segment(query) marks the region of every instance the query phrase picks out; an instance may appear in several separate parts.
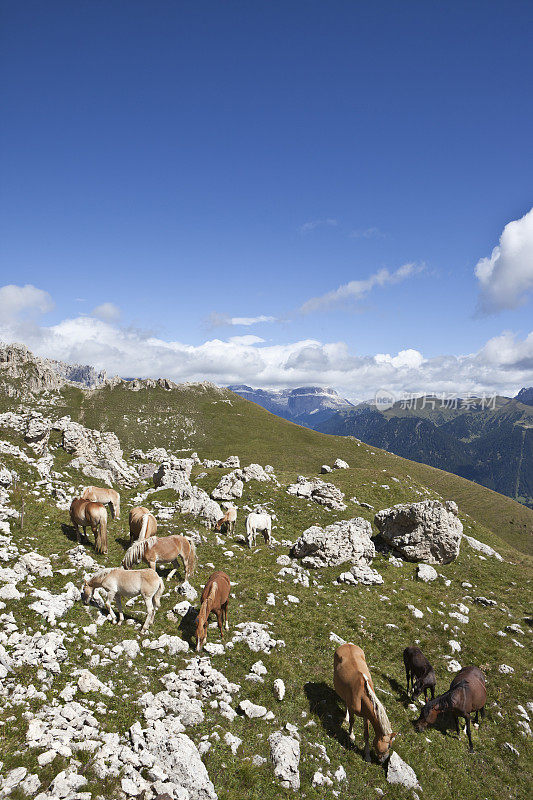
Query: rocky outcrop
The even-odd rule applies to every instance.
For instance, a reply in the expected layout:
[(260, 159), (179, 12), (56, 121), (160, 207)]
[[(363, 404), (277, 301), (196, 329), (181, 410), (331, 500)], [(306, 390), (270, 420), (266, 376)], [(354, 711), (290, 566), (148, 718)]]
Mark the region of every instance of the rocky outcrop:
[(345, 510), (344, 495), (334, 484), (325, 482), (318, 478), (308, 479), (303, 476), (299, 476), (296, 483), (289, 485), (286, 493), (311, 500), (334, 510)]
[[(177, 493), (177, 503), (179, 510), (183, 513), (189, 513), (202, 519), (208, 527), (212, 527), (223, 515), (220, 505), (207, 494), (203, 489), (192, 485), (187, 475), (186, 469), (171, 461), (162, 463), (154, 474), (153, 479), (155, 488), (171, 488)], [(185, 463), (188, 459), (182, 459)]]
[(370, 565), (375, 553), (375, 548), (371, 539), (372, 531), (370, 523), (361, 516), (353, 519), (338, 521), (324, 528), (313, 526), (304, 531), (294, 544), (290, 552), (292, 557), (301, 559), (303, 566), (313, 568), (336, 566), (346, 563)]
[(117, 482), (131, 487), (140, 481), (136, 470), (125, 462), (118, 438), (114, 433), (88, 429), (78, 423), (74, 422), (68, 416), (62, 418), (53, 424), (53, 428), (62, 432), (62, 445), (66, 452), (71, 453), (74, 457), (70, 463), (70, 467), (80, 470), (86, 475), (110, 485)]
[(448, 501), (444, 504), (434, 500), (426, 500), (418, 503), (402, 504), (378, 512), (375, 517), (375, 523), (382, 537), (389, 546), (406, 560), (415, 562), (422, 561), (432, 564), (446, 564), (456, 559), (459, 552), (463, 528), (458, 516), (457, 505), (452, 501)]
[(68, 383), (91, 389), (102, 386), (108, 382), (105, 371), (96, 371), (93, 367), (76, 364), (72, 365), (60, 361), (37, 357), (24, 345), (19, 343), (7, 344), (0, 344), (0, 390), (9, 396), (22, 397), (32, 393), (39, 393), (45, 391), (57, 391), (63, 388)]
[(219, 483), (211, 493), (211, 497), (216, 500), (230, 500), (242, 497), (244, 482), (236, 476), (236, 470), (223, 476)]

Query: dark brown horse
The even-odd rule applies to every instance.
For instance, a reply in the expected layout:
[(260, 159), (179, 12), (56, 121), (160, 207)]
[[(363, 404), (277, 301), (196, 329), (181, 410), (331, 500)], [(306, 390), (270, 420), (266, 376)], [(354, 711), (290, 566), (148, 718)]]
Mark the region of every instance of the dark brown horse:
[(452, 681), (448, 691), (425, 704), (421, 711), (419, 719), (414, 723), (416, 731), (422, 731), (435, 722), (439, 714), (446, 711), (451, 711), (455, 719), (456, 732), (460, 734), (459, 722), (458, 718), (461, 716), (465, 718), (470, 753), (474, 751), (471, 737), (470, 716), (472, 712), (476, 712), (475, 722), (477, 725), (479, 713), (484, 717), (484, 708), (486, 701), (485, 676), (479, 668), (471, 666), (464, 668), (458, 672)]
[(412, 700), (416, 699), (421, 692), (424, 691), (425, 700), (428, 701), (428, 688), (431, 692), (431, 698), (433, 701), (435, 694), (436, 676), (432, 666), (419, 647), (415, 646), (409, 646), (404, 649), (403, 654), (403, 659), (406, 673), (407, 689), (407, 694), (409, 694), (409, 687), (411, 682), (412, 696)]

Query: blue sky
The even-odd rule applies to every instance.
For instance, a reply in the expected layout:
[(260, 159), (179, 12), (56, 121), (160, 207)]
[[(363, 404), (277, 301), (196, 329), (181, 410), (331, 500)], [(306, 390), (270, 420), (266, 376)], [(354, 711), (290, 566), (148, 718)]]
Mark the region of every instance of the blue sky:
[[(0, 136), (2, 183), (0, 208), (0, 332), (3, 339), (21, 339), (41, 354), (90, 362), (123, 374), (164, 374), (179, 380), (203, 378), (268, 386), (331, 383), (352, 397), (368, 396), (383, 384), (397, 390), (511, 390), (533, 379), (532, 289), (533, 285), (533, 218), (525, 216), (533, 206), (532, 4), (528, 2), (125, 2), (53, 2), (2, 2), (1, 99), (4, 121)], [(519, 220), (502, 255), (482, 278), (474, 273), (479, 260), (490, 257), (507, 224)], [(275, 318), (254, 324), (229, 324), (233, 319)]]

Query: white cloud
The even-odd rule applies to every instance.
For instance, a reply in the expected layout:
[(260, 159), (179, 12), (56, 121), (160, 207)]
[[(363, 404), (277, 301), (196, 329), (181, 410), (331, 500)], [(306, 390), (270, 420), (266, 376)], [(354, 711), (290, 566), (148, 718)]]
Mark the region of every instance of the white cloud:
[(392, 272), (387, 269), (382, 269), (365, 279), (359, 280), (354, 280), (320, 296), (306, 301), (299, 310), (304, 314), (326, 309), (344, 301), (359, 301), (375, 287), (398, 283), (423, 270), (423, 266), (412, 263), (407, 263)]
[(214, 311), (207, 320), (209, 327), (213, 328), (227, 326), (240, 326), (249, 327), (256, 324), (277, 322), (277, 318), (269, 315), (260, 315), (252, 317), (231, 317)]
[[(351, 352), (345, 342), (324, 342), (308, 339), (282, 344), (267, 344), (259, 337), (251, 335), (235, 336), (226, 340), (212, 338), (199, 345), (191, 345), (176, 341), (166, 341), (148, 333), (89, 316), (76, 316), (51, 326), (28, 325), (23, 318), (27, 303), (19, 303), (19, 319), (11, 318), (0, 323), (0, 339), (7, 341), (22, 341), (38, 355), (92, 365), (113, 375), (144, 377), (168, 377), (178, 382), (210, 380), (218, 384), (245, 383), (261, 387), (292, 387), (315, 384), (333, 386), (347, 397), (372, 398), (377, 388), (390, 390), (399, 398), (403, 392), (438, 394), (444, 392), (459, 395), (496, 391), (502, 394), (514, 394), (523, 385), (533, 385), (533, 332), (522, 340), (509, 331), (489, 340), (478, 352), (461, 355), (445, 354), (427, 358), (416, 349), (405, 349), (396, 354), (384, 353), (361, 355)], [(50, 300), (44, 292), (46, 300), (41, 298), (40, 306), (44, 311), (50, 307)], [(0, 290), (0, 298), (8, 296)]]
[(25, 316), (45, 313), (52, 310), (54, 306), (51, 296), (47, 292), (28, 284), (24, 286), (11, 285), (0, 287), (0, 323), (4, 323), (19, 319), (21, 316)]
[(480, 284), (479, 309), (482, 313), (495, 313), (504, 309), (513, 309), (525, 302), (528, 294), (533, 288), (533, 208), (521, 218), (508, 223), (500, 236), (499, 245), (494, 248), (490, 257), (480, 259), (475, 268), (475, 274)]
[(91, 315), (107, 322), (113, 322), (118, 320), (121, 315), (120, 309), (114, 304), (110, 302), (104, 302), (103, 304), (99, 305), (92, 310)]
[(305, 234), (310, 232), (320, 227), (335, 227), (338, 225), (338, 221), (333, 218), (325, 218), (313, 220), (306, 222), (300, 226), (299, 231), (300, 233)]

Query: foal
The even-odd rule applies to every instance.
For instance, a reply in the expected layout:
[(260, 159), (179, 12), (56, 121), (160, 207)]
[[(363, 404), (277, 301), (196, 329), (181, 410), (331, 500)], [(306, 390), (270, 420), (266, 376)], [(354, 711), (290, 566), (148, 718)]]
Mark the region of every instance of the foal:
[(346, 722), (349, 722), (349, 733), (351, 741), (355, 740), (353, 729), (355, 715), (362, 717), (364, 721), (365, 760), (370, 762), (369, 731), (369, 722), (373, 726), (375, 734), (373, 746), (380, 762), (383, 763), (388, 756), (390, 747), (396, 735), (393, 731), (384, 707), (374, 692), (372, 681), (363, 650), (359, 647), (350, 643), (345, 643), (337, 648), (334, 657), (334, 687), (337, 694), (346, 704)]
[(475, 722), (477, 725), (479, 713), (484, 717), (484, 708), (486, 701), (485, 676), (479, 668), (471, 666), (464, 668), (458, 672), (452, 681), (448, 691), (426, 703), (421, 710), (420, 717), (414, 724), (416, 731), (422, 731), (435, 722), (439, 714), (446, 711), (451, 711), (455, 719), (456, 732), (459, 736), (460, 732), (458, 717), (463, 716), (466, 721), (466, 727), (469, 744), (469, 751), (473, 753), (473, 746), (471, 737), (470, 716), (472, 712), (476, 712)]
[(131, 598), (141, 594), (145, 602), (147, 610), (147, 616), (141, 630), (145, 631), (153, 622), (156, 611), (159, 607), (161, 596), (164, 590), (163, 580), (151, 569), (128, 571), (121, 568), (101, 571), (86, 581), (82, 590), (82, 601), (87, 605), (90, 601), (96, 588), (104, 588), (107, 592), (106, 606), (113, 622), (117, 621), (112, 605), (115, 600), (119, 613), (118, 620), (119, 624), (124, 620), (124, 616), (121, 601), (121, 597)]
[(183, 536), (173, 535), (159, 538), (154, 536), (134, 542), (125, 553), (122, 564), (125, 569), (129, 569), (142, 560), (151, 568), (155, 570), (157, 562), (173, 562), (174, 568), (167, 577), (172, 577), (179, 567), (178, 557), (182, 559), (185, 571), (185, 579), (192, 575), (196, 566), (196, 548), (192, 541)]
[(415, 646), (405, 647), (403, 654), (403, 659), (406, 673), (407, 689), (407, 693), (409, 696), (409, 685), (411, 681), (412, 697), (414, 701), (423, 690), (424, 692), (425, 700), (428, 700), (427, 694), (429, 688), (431, 692), (431, 698), (433, 701), (435, 693), (436, 677), (433, 667), (424, 655), (419, 647)]
[(220, 518), (216, 523), (215, 527), (215, 531), (221, 531), (224, 525), (227, 533), (233, 534), (235, 527), (237, 515), (237, 509), (233, 507), (229, 507), (223, 517)]
[(231, 585), (227, 574), (221, 571), (215, 571), (209, 578), (205, 586), (201, 596), (201, 605), (197, 620), (196, 629), (196, 650), (200, 651), (203, 647), (207, 639), (207, 633), (208, 619), (211, 612), (216, 614), (220, 634), (222, 639), (224, 638), (223, 631), (223, 622), (227, 631), (229, 627), (227, 616), (227, 610)]

